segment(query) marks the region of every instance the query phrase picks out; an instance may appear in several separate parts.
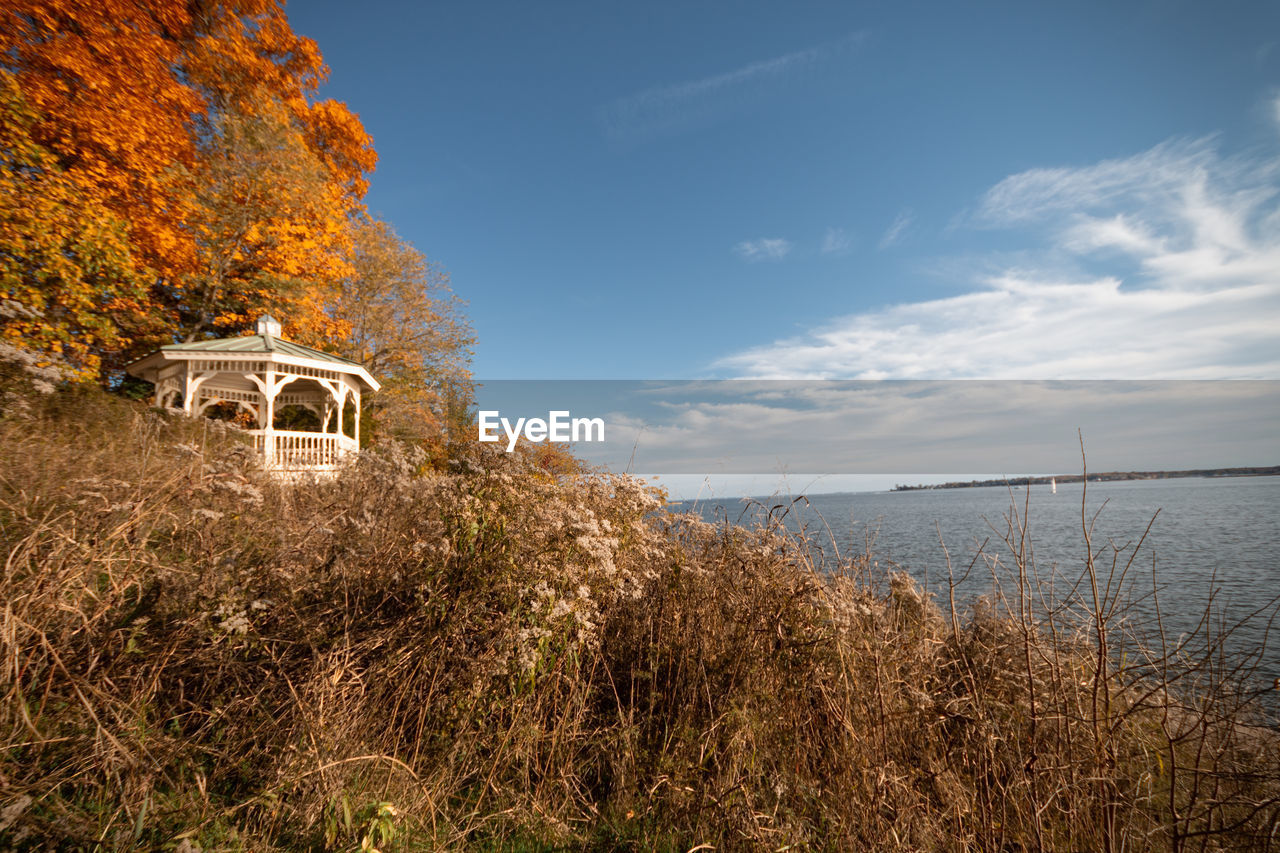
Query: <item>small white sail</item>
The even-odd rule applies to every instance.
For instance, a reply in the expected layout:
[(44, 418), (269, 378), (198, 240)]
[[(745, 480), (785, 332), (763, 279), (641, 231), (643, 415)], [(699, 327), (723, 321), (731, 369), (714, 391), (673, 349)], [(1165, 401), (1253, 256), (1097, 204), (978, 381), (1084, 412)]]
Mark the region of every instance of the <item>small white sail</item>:
[(1056, 482), (1056, 478), (1051, 477), (1051, 493), (1056, 495), (1057, 489)]

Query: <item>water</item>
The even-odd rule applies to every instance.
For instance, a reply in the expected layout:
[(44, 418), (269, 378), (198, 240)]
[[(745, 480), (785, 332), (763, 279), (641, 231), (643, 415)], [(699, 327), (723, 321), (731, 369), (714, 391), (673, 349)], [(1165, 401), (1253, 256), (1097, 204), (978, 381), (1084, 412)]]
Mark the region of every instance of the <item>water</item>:
[[(1267, 641), (1268, 624), (1280, 586), (1280, 477), (1243, 478), (1200, 478), (1088, 483), (1086, 512), (1094, 522), (1092, 543), (1099, 572), (1105, 580), (1117, 555), (1120, 568), (1134, 558), (1120, 596), (1130, 627), (1149, 645), (1159, 645), (1155, 589), (1166, 641), (1192, 634), (1211, 603), (1215, 626), (1230, 626), (1263, 609), (1233, 634), (1227, 647), (1236, 654), (1262, 647), (1252, 685), (1268, 685), (1280, 675), (1280, 637)], [(1059, 484), (1055, 495), (1047, 485), (1027, 489), (975, 488), (814, 496), (794, 506), (785, 523), (794, 527), (802, 522), (826, 554), (859, 554), (868, 550), (880, 565), (907, 571), (933, 593), (945, 610), (948, 595), (947, 562), (939, 537), (950, 553), (953, 575), (959, 579), (987, 542), (968, 577), (956, 587), (957, 606), (964, 611), (981, 597), (995, 598), (997, 581), (1010, 601), (1017, 602), (1013, 550), (1004, 542), (1012, 505), (1027, 527), (1028, 553), (1045, 597), (1055, 604), (1070, 600), (1069, 587), (1083, 575), (1086, 551), (1081, 518), (1083, 485)], [(744, 511), (742, 502), (703, 502), (676, 507), (736, 522)], [(745, 524), (761, 514), (758, 506), (742, 519)], [(767, 508), (790, 499), (766, 500)], [(1149, 523), (1151, 532), (1137, 548)], [(1087, 584), (1076, 591), (1089, 597)]]

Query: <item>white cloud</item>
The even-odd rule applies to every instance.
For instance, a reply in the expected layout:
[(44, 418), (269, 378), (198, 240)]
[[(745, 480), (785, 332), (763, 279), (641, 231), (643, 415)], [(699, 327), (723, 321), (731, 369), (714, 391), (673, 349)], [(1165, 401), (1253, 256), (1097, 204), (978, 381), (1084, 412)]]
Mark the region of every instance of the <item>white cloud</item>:
[(782, 238), (764, 238), (752, 241), (744, 241), (734, 246), (734, 251), (746, 260), (753, 262), (768, 260), (779, 260), (786, 256), (792, 249), (792, 242)]
[(817, 65), (862, 42), (865, 34), (855, 33), (845, 37), (810, 48), (751, 63), (733, 70), (671, 85), (655, 87), (616, 100), (599, 109), (599, 117), (608, 135), (618, 139), (680, 131), (722, 114), (733, 102), (756, 96), (771, 83), (778, 82), (803, 69)]
[(851, 248), (852, 238), (842, 228), (828, 227), (825, 232), (820, 251), (824, 254), (843, 254)]
[(1156, 254), (1163, 250), (1166, 241), (1154, 233), (1143, 223), (1134, 221), (1122, 213), (1110, 218), (1081, 217), (1079, 221), (1064, 232), (1063, 239), (1064, 245), (1072, 251), (1083, 254), (1091, 251), (1109, 248), (1136, 254)]
[(913, 220), (913, 216), (910, 210), (901, 211), (880, 239), (879, 244), (880, 249), (886, 249), (900, 242)]
[[(1211, 139), (1168, 142), (1134, 156), (1076, 168), (1035, 169), (1008, 177), (986, 193), (969, 225), (991, 228), (1023, 227), (1034, 235), (1040, 247), (1022, 254), (1019, 264), (978, 280), (974, 291), (947, 298), (888, 306), (839, 318), (802, 336), (732, 354), (713, 365), (719, 371), (758, 377), (953, 378), (1277, 378), (1280, 368), (1280, 158), (1221, 156)], [(1101, 268), (1103, 273), (1080, 273), (1080, 268)]]
[[(729, 380), (720, 382), (650, 383), (631, 394), (624, 411), (610, 411), (605, 418), (615, 442), (593, 462), (671, 473), (744, 474), (777, 471), (853, 474), (988, 471), (1070, 471), (1079, 463), (1078, 429), (1083, 430), (1096, 470), (1164, 468), (1170, 458), (1183, 458), (1185, 467), (1247, 465), (1274, 449), (1274, 422), (1280, 414), (1280, 400), (1273, 382), (1055, 382), (958, 381), (914, 382), (778, 382)], [(584, 449), (589, 455), (606, 449), (594, 447)]]

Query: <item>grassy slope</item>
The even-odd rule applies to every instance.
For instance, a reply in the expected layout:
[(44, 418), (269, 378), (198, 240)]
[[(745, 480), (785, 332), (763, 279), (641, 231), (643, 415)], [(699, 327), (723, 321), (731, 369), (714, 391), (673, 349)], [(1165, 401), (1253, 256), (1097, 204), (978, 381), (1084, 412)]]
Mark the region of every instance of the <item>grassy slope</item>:
[(944, 615), (904, 577), (879, 577), (865, 556), (847, 560), (833, 576), (814, 572), (809, 550), (777, 531), (733, 529), (660, 513), (657, 498), (634, 481), (606, 476), (551, 479), (522, 458), (467, 447), (449, 475), (431, 473), (408, 450), (386, 447), (334, 482), (286, 488), (260, 475), (235, 437), (95, 393), (63, 393), (0, 418), (0, 530), (5, 556), (0, 633), (0, 846), (41, 850), (47, 840), (66, 849), (384, 849), (769, 849), (1103, 849), (1208, 846), (1267, 849), (1280, 816), (1280, 749), (1223, 670), (1193, 661), (1177, 669), (1118, 670), (1096, 647), (1105, 634), (990, 611)]

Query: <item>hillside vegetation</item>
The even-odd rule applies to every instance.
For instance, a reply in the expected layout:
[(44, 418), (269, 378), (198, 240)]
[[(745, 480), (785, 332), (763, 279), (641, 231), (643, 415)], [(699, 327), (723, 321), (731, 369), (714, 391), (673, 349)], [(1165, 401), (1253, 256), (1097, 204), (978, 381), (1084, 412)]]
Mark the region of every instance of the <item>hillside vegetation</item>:
[(904, 575), (882, 574), (869, 555), (844, 555), (834, 571), (816, 571), (816, 548), (774, 527), (747, 529), (666, 513), (659, 495), (631, 478), (598, 473), (549, 473), (532, 459), (476, 445), (454, 446), (446, 463), (399, 444), (374, 448), (334, 481), (285, 485), (261, 474), (237, 433), (80, 389), (21, 401), (0, 418), (0, 528), (5, 556), (0, 595), (0, 847), (36, 850), (514, 850), (865, 849), (974, 850), (1273, 849), (1280, 819), (1280, 739), (1261, 720), (1212, 636), (1205, 655), (1141, 656), (1108, 627), (1104, 576), (1095, 616), (1072, 626), (1063, 615), (1030, 610), (1029, 586), (1012, 586), (1006, 603), (943, 612)]

